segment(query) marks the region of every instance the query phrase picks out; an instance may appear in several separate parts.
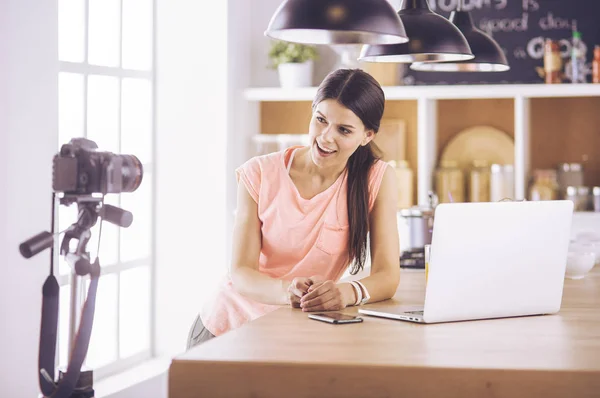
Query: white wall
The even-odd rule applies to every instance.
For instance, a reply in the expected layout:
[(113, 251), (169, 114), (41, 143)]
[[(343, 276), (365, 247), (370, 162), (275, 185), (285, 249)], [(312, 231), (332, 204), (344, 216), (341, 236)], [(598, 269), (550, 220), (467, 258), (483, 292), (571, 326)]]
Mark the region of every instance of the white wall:
[(255, 44), (251, 31), (253, 14), (256, 10), (251, 1), (229, 0), (227, 29), (228, 33), (227, 56), (228, 82), (227, 96), (228, 94), (227, 117), (228, 121), (227, 142), (227, 171), (226, 175), (227, 187), (227, 209), (226, 240), (227, 264), (230, 264), (231, 254), (233, 226), (237, 187), (234, 170), (252, 155), (251, 146), (251, 136), (258, 133), (259, 126), (258, 119), (258, 103), (248, 103), (244, 97), (244, 90), (252, 84), (252, 70), (250, 62)]
[(39, 392), (37, 366), (39, 328), (41, 309), (41, 288), (49, 270), (49, 250), (27, 261), (18, 252), (19, 244), (33, 235), (50, 228), (50, 210), (52, 157), (57, 149), (58, 106), (57, 101), (58, 70), (57, 53), (57, 0), (44, 1), (32, 0), (3, 0), (0, 4), (0, 156), (0, 251), (2, 258), (2, 274), (0, 280), (0, 380), (2, 397), (36, 397)]
[(156, 355), (171, 356), (184, 351), (189, 328), (202, 303), (226, 269), (226, 180), (231, 177), (226, 175), (227, 115), (227, 70), (224, 63), (227, 56), (227, 2), (202, 2), (195, 0), (157, 0), (156, 19), (157, 34), (156, 53), (156, 126), (157, 130), (156, 151), (157, 174), (156, 189), (156, 316), (154, 322), (156, 333)]

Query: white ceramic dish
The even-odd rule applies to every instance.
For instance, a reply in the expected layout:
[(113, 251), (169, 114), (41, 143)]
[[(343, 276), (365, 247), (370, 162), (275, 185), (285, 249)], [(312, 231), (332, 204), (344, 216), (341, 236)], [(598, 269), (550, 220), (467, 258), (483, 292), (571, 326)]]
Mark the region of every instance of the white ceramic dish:
[(566, 268), (565, 277), (571, 279), (580, 279), (584, 278), (587, 273), (594, 267), (595, 263), (596, 255), (592, 252), (570, 251), (567, 257), (567, 264)]

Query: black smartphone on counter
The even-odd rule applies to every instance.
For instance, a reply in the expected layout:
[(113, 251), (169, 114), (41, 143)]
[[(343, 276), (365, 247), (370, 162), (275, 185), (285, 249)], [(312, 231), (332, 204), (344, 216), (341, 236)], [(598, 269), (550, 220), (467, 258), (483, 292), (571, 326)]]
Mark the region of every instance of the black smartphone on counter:
[(363, 318), (356, 316), (348, 315), (336, 312), (332, 312), (330, 313), (323, 313), (309, 314), (308, 317), (312, 319), (333, 324), (339, 324), (358, 323), (362, 322)]

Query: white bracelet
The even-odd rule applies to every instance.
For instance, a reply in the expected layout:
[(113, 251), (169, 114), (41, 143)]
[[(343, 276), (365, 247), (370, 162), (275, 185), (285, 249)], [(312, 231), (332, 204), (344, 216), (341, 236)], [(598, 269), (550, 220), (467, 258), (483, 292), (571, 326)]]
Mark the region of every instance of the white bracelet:
[(356, 297), (356, 300), (353, 305), (355, 306), (359, 304), (362, 299), (362, 291), (358, 284), (354, 281), (350, 281), (349, 283), (353, 286)]
[(368, 291), (363, 283), (359, 281), (355, 281), (361, 288), (361, 302), (357, 305), (362, 305), (367, 303), (370, 299), (370, 295), (369, 295)]

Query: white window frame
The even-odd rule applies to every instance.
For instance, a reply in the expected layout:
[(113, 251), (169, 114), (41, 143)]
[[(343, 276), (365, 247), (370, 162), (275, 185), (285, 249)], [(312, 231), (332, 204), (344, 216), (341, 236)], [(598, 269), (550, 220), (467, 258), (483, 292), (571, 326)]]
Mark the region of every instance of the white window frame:
[[(111, 375), (121, 372), (153, 357), (156, 337), (154, 328), (155, 322), (155, 269), (156, 253), (155, 246), (156, 183), (156, 87), (155, 76), (156, 54), (156, 0), (151, 0), (152, 14), (152, 62), (148, 71), (128, 69), (122, 68), (123, 50), (123, 0), (119, 0), (120, 13), (119, 24), (119, 67), (109, 67), (88, 64), (89, 10), (89, 0), (84, 0), (84, 59), (81, 63), (59, 60), (59, 73), (64, 72), (77, 74), (83, 76), (83, 90), (82, 94), (83, 108), (83, 136), (87, 138), (88, 88), (88, 76), (97, 75), (114, 77), (118, 78), (119, 121), (118, 125), (119, 143), (119, 153), (121, 140), (122, 84), (123, 78), (131, 78), (144, 79), (150, 81), (152, 90), (151, 139), (152, 162), (143, 164), (145, 174), (144, 179), (151, 177), (149, 181), (152, 185), (151, 198), (151, 218), (150, 222), (151, 234), (151, 250), (149, 256), (131, 261), (121, 261), (119, 258), (115, 264), (102, 265), (101, 276), (112, 274), (120, 275), (121, 272), (142, 266), (149, 266), (150, 272), (150, 306), (148, 310), (150, 315), (150, 339), (148, 349), (127, 358), (119, 358), (99, 368), (92, 368), (95, 380), (100, 380)], [(70, 286), (71, 273), (62, 275), (55, 271), (57, 279), (60, 287)], [(62, 234), (60, 239), (56, 239), (55, 244), (54, 258), (55, 270), (58, 268), (60, 254), (58, 248), (62, 238)], [(116, 316), (117, 327), (115, 336), (118, 354), (120, 351), (119, 332), (120, 328), (118, 312)], [(87, 277), (81, 278), (80, 287), (82, 291), (79, 297), (85, 297), (84, 293)], [(93, 250), (92, 245), (97, 244), (97, 237), (93, 236), (88, 245), (88, 251)], [(117, 308), (120, 302), (119, 291), (120, 279), (117, 278)], [(58, 233), (58, 206), (57, 204), (55, 222), (56, 229)], [(121, 228), (119, 228), (117, 243), (120, 246)], [(120, 247), (118, 247), (117, 252), (120, 258)], [(71, 223), (77, 220), (67, 220)], [(106, 244), (101, 241), (101, 246)], [(118, 203), (120, 206), (120, 195)], [(61, 343), (59, 339), (59, 348)]]

